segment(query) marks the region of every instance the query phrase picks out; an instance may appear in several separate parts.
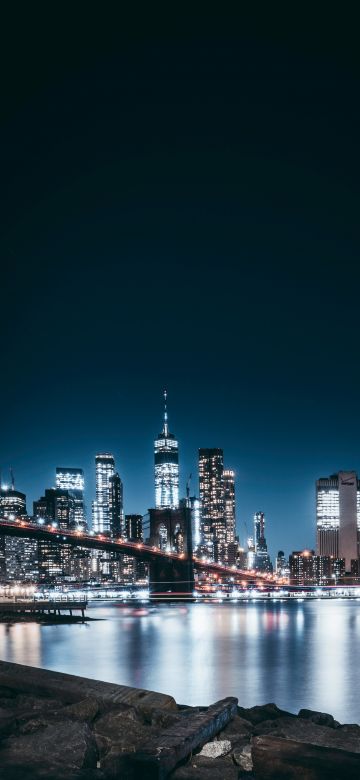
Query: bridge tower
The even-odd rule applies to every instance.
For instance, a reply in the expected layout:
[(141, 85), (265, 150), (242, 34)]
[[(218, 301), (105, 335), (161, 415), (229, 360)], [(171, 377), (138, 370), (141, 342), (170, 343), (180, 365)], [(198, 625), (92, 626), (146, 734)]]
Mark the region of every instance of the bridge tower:
[(150, 544), (165, 551), (180, 553), (184, 558), (178, 559), (165, 558), (161, 560), (154, 558), (149, 567), (149, 583), (150, 597), (159, 596), (163, 598), (173, 598), (192, 595), (194, 588), (194, 576), (193, 553), (191, 519), (191, 510), (189, 506), (183, 506), (176, 509), (149, 509), (150, 523)]

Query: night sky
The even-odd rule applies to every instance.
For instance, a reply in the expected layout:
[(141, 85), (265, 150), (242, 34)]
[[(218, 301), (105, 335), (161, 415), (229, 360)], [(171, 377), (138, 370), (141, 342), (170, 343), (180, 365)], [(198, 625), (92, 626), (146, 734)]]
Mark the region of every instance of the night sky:
[[(54, 483), (56, 465), (83, 466), (87, 479), (88, 514), (94, 492), (94, 455), (98, 451), (113, 451), (124, 482), (125, 512), (145, 512), (153, 503), (153, 439), (161, 428), (162, 392), (167, 387), (170, 428), (179, 438), (182, 495), (190, 471), (197, 492), (197, 448), (223, 446), (226, 465), (237, 470), (237, 522), (241, 540), (255, 510), (264, 510), (271, 553), (315, 545), (315, 479), (341, 469), (360, 469), (359, 368), (359, 93), (356, 22), (350, 18), (70, 15), (70, 6), (31, 7), (29, 16), (8, 20), (2, 79), (5, 80), (1, 106), (1, 390), (0, 464), (6, 482), (8, 465), (13, 465), (17, 489), (26, 491), (31, 512), (33, 500)], [(69, 9), (69, 18), (60, 17), (60, 8)]]

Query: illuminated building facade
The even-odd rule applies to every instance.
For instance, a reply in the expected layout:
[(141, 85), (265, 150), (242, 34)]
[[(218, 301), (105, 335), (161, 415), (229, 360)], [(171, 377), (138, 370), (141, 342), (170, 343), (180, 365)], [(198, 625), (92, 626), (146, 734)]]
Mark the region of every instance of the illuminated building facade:
[(342, 471), (327, 478), (320, 478), (316, 483), (316, 511), (317, 533), (317, 554), (321, 556), (331, 556), (345, 560), (346, 571), (351, 572), (351, 561), (359, 558), (360, 505), (360, 484), (355, 471)]
[(224, 514), (226, 538), (226, 548), (235, 542), (236, 517), (235, 516), (235, 472), (230, 469), (224, 469), (223, 476), (224, 509)]
[(95, 458), (96, 480), (96, 498), (93, 504), (93, 530), (97, 533), (102, 533), (111, 534), (110, 504), (110, 478), (114, 476), (115, 472), (115, 461), (112, 453), (98, 453)]
[(288, 578), (290, 575), (289, 562), (285, 555), (284, 550), (279, 550), (277, 554), (275, 568), (276, 575), (283, 578)]
[(192, 548), (194, 553), (201, 551), (201, 500), (195, 496), (188, 495), (187, 497), (180, 500), (180, 508), (183, 509), (187, 508), (190, 510), (191, 520)]
[(255, 558), (255, 568), (259, 571), (263, 571), (272, 572), (272, 566), (268, 552), (265, 534), (265, 516), (263, 512), (256, 512), (254, 516), (254, 536)]
[(125, 527), (124, 526), (123, 497), (123, 484), (118, 472), (109, 477), (109, 516), (110, 536), (119, 536), (124, 534)]
[(201, 530), (203, 551), (208, 557), (217, 561), (223, 559), (226, 541), (226, 530), (224, 510), (223, 459), (223, 450), (218, 448), (200, 448), (199, 453), (199, 494), (202, 510), (202, 526)]
[(17, 517), (25, 516), (27, 514), (26, 509), (26, 494), (16, 490), (12, 487), (2, 487), (0, 491), (0, 517), (4, 518), (13, 519)]
[(143, 520), (142, 515), (136, 514), (129, 514), (125, 516), (125, 532), (126, 538), (130, 541), (143, 541)]
[(345, 574), (345, 560), (328, 556), (317, 556), (313, 550), (305, 550), (301, 551), (294, 551), (289, 557), (290, 581), (290, 585), (307, 586), (317, 585), (320, 586), (337, 584), (338, 580), (342, 578)]
[(86, 523), (84, 499), (84, 474), (83, 469), (79, 468), (65, 467), (58, 467), (56, 470), (56, 488), (69, 491), (71, 492), (74, 498), (75, 505), (74, 518), (75, 525), (79, 527), (85, 527)]
[(70, 529), (75, 527), (76, 499), (71, 491), (58, 488), (45, 489), (45, 494), (33, 503), (33, 513), (34, 517), (37, 522), (52, 523), (56, 523), (60, 529)]
[(164, 416), (163, 429), (154, 443), (154, 460), (155, 482), (155, 509), (177, 509), (179, 506), (179, 463), (178, 442), (173, 434), (169, 432), (168, 424), (167, 403), (167, 393), (165, 390), (164, 395)]

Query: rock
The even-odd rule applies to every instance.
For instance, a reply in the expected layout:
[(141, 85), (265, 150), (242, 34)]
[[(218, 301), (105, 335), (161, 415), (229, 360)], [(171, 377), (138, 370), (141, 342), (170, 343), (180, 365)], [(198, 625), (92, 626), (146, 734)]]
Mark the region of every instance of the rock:
[(19, 726), (19, 730), (20, 734), (29, 734), (40, 730), (48, 726), (48, 722), (44, 719), (33, 719), (27, 721)]
[(242, 749), (235, 749), (233, 753), (233, 759), (236, 764), (242, 768), (245, 772), (249, 772), (253, 769), (252, 752), (251, 745), (247, 745)]
[(228, 740), (222, 740), (220, 741), (214, 741), (206, 743), (199, 754), (201, 756), (205, 756), (211, 758), (217, 758), (225, 755), (230, 752), (231, 748), (231, 742)]
[(72, 704), (62, 708), (57, 714), (63, 719), (77, 720), (87, 722), (92, 722), (99, 713), (99, 706), (95, 698), (91, 697), (88, 697), (77, 703)]
[(186, 717), (186, 714), (178, 712), (172, 712), (168, 710), (153, 710), (151, 717), (151, 725), (161, 728), (165, 729), (179, 722), (182, 718)]
[(12, 736), (3, 742), (0, 754), (0, 767), (17, 767), (19, 772), (21, 778), (20, 767), (34, 767), (45, 766), (49, 770), (64, 766), (71, 769), (96, 767), (97, 753), (95, 740), (87, 724), (78, 722), (59, 722), (48, 726), (42, 731), (40, 739), (37, 732), (19, 736)]
[(155, 731), (152, 727), (145, 725), (141, 722), (141, 717), (132, 707), (125, 710), (111, 711), (94, 722), (94, 733), (101, 760), (111, 750), (115, 761), (115, 756), (124, 753), (133, 752), (154, 735)]
[(239, 769), (233, 762), (231, 755), (228, 755), (221, 758), (209, 758), (199, 754), (193, 757), (188, 765), (177, 768), (171, 775), (171, 780), (238, 780), (239, 773)]
[(16, 699), (16, 705), (17, 709), (30, 709), (34, 710), (39, 711), (49, 710), (62, 707), (62, 702), (57, 699), (54, 699), (43, 696), (36, 697), (31, 695), (25, 694), (19, 694)]
[(9, 710), (0, 708), (0, 739), (4, 738), (12, 732), (16, 724), (15, 714)]
[(339, 734), (345, 734), (350, 735), (356, 738), (360, 741), (360, 725), (356, 724), (345, 724), (339, 726)]
[(300, 709), (298, 716), (300, 718), (309, 720), (316, 724), (333, 728), (338, 728), (340, 725), (340, 723), (334, 719), (332, 715), (325, 713), (320, 712), (307, 709)]
[(270, 703), (261, 706), (257, 706), (247, 709), (238, 706), (238, 714), (239, 716), (255, 725), (267, 720), (274, 720), (284, 716), (296, 718), (296, 715), (280, 709), (274, 703)]
[(15, 699), (17, 694), (17, 693), (13, 688), (2, 685), (0, 685), (0, 702), (2, 707), (3, 705), (3, 699)]
[(261, 780), (278, 780), (282, 778), (289, 780), (358, 780), (360, 773), (360, 754), (345, 750), (288, 739), (270, 736), (253, 737), (252, 750), (253, 765), (255, 776)]
[(174, 725), (163, 731), (154, 738), (143, 744), (131, 761), (138, 778), (159, 778), (167, 777), (172, 770), (195, 750), (203, 745), (219, 733), (236, 714), (237, 699), (229, 697), (210, 706), (203, 712), (201, 711), (183, 719)]
[(255, 736), (271, 736), (284, 738), (329, 747), (334, 747), (360, 753), (360, 742), (357, 735), (345, 732), (341, 729), (336, 729), (318, 725), (309, 720), (285, 717), (272, 721), (265, 721), (255, 728), (254, 733)]
[(225, 728), (218, 736), (219, 739), (226, 739), (230, 740), (231, 744), (239, 746), (244, 745), (250, 740), (251, 735), (254, 731), (255, 727), (248, 721), (237, 715)]

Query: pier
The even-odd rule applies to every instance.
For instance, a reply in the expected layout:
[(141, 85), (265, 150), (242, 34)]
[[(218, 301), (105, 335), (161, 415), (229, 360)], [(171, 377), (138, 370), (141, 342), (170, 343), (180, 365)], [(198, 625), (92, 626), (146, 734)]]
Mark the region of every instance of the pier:
[(85, 612), (88, 603), (86, 599), (82, 599), (60, 598), (44, 600), (14, 598), (16, 599), (5, 599), (0, 602), (0, 618), (8, 616), (40, 616), (51, 615), (55, 618), (67, 613), (71, 617), (73, 617), (73, 613), (80, 612), (83, 621), (85, 618)]

